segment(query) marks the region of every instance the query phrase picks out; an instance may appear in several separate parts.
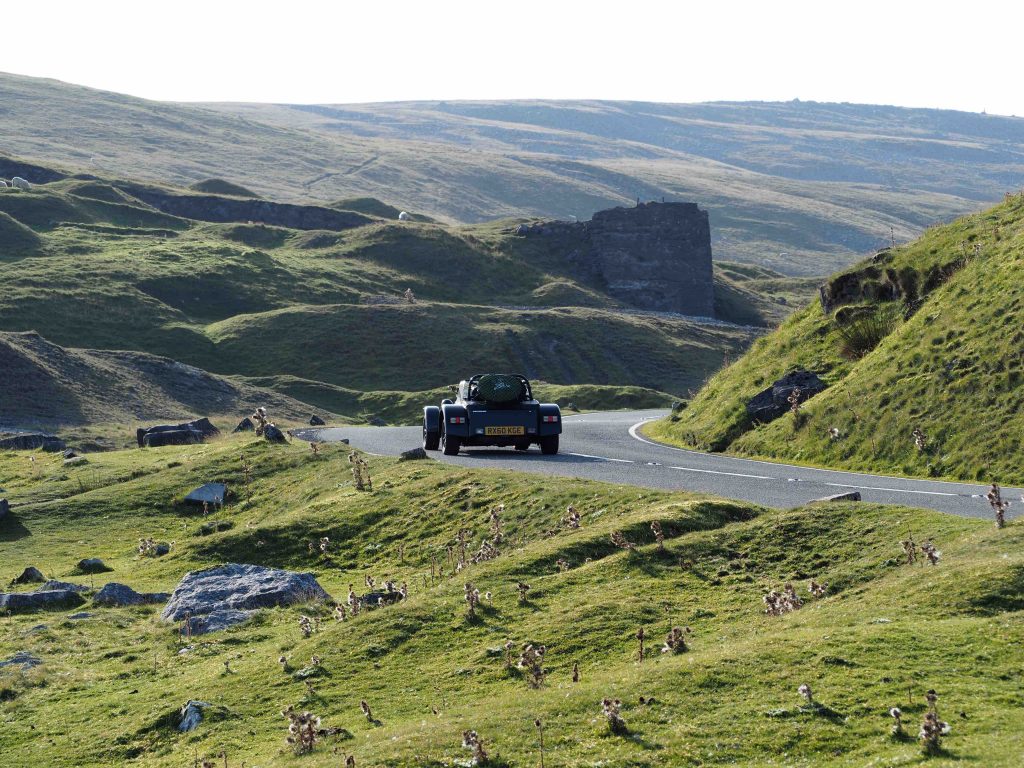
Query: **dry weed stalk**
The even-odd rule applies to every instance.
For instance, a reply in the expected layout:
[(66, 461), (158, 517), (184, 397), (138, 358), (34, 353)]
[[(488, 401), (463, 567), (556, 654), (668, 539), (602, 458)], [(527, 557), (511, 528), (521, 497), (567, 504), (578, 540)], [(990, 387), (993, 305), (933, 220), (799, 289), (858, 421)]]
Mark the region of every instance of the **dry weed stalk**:
[(564, 520), (567, 527), (571, 529), (579, 529), (581, 524), (581, 516), (573, 504), (570, 504), (567, 508)]
[(464, 598), (467, 604), (467, 616), (470, 620), (476, 618), (476, 608), (480, 605), (481, 596), (480, 591), (474, 587), (472, 583), (467, 582), (464, 586)]
[(993, 482), (989, 491), (986, 496), (995, 513), (995, 521), (997, 529), (1001, 529), (1005, 527), (1005, 511), (1010, 507), (1011, 501), (1002, 499), (1000, 486), (997, 483)]
[(628, 550), (635, 550), (636, 545), (628, 541), (620, 531), (612, 531), (610, 535), (610, 540), (616, 547)]
[(543, 686), (546, 674), (543, 665), (546, 650), (546, 646), (542, 645), (535, 646), (531, 644), (525, 644), (516, 667), (524, 671), (528, 683), (534, 688), (539, 688)]
[(773, 616), (779, 616), (798, 609), (804, 604), (797, 594), (792, 584), (788, 582), (784, 587), (782, 592), (772, 590), (762, 598), (765, 605), (765, 614)]
[(905, 736), (905, 733), (902, 722), (902, 712), (898, 707), (894, 707), (889, 710), (889, 715), (893, 718), (894, 722), (890, 731), (891, 735), (895, 738), (901, 738)]
[(371, 724), (375, 722), (375, 718), (374, 718), (370, 707), (366, 700), (360, 700), (360, 708), (367, 720)]
[(916, 562), (917, 556), (917, 546), (912, 537), (912, 535), (908, 534), (908, 538), (900, 542), (907, 559), (907, 564), (912, 564)]
[(356, 490), (361, 491), (365, 490), (369, 491), (373, 491), (372, 480), (369, 471), (369, 465), (366, 459), (360, 456), (354, 451), (349, 454), (348, 460), (352, 465), (352, 474)]
[(819, 583), (812, 579), (811, 579), (808, 585), (808, 592), (815, 598), (823, 598), (827, 592), (828, 584), (823, 582)]
[(664, 542), (665, 538), (661, 524), (659, 521), (651, 521), (650, 527), (655, 537), (658, 551), (664, 551)]
[(814, 703), (812, 690), (809, 685), (805, 684), (801, 684), (798, 688), (798, 693), (806, 699), (809, 705), (813, 705)]
[(799, 413), (801, 405), (800, 398), (803, 391), (798, 387), (794, 387), (787, 398), (790, 405), (790, 412), (794, 414), (794, 415)]
[(299, 626), (304, 638), (309, 638), (319, 627), (319, 619), (310, 617), (302, 614), (299, 619)]
[(932, 544), (930, 540), (925, 540), (920, 546), (922, 552), (926, 557), (931, 565), (937, 565), (941, 557), (941, 552)]
[(641, 627), (636, 631), (635, 636), (638, 642), (638, 660), (642, 662), (644, 659), (645, 653), (644, 642), (646, 635), (644, 628)]
[(580, 680), (580, 672), (578, 662), (574, 661), (572, 671), (572, 682), (577, 684)]
[(524, 582), (517, 582), (517, 588), (519, 596), (519, 604), (525, 604), (528, 600), (528, 593), (530, 589), (530, 585)]
[(927, 447), (927, 437), (920, 427), (915, 427), (912, 432), (912, 436), (914, 440), (914, 445), (919, 452), (923, 452)]

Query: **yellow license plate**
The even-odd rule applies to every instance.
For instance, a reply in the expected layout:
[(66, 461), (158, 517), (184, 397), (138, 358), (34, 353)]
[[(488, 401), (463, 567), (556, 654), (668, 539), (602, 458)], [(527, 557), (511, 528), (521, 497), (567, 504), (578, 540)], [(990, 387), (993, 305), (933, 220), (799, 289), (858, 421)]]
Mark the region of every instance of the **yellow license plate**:
[(485, 427), (485, 436), (517, 436), (525, 434), (525, 427), (521, 426), (494, 426), (490, 427)]

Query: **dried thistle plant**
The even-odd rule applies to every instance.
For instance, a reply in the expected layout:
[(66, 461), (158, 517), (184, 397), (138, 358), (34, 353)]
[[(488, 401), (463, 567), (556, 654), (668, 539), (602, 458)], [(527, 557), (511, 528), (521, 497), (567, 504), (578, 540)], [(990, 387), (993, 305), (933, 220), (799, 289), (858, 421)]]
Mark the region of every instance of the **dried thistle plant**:
[(556, 559), (556, 568), (559, 573), (563, 573), (569, 570), (570, 566), (567, 560), (563, 558)]
[(415, 294), (411, 288), (407, 288), (404, 293), (403, 297), (406, 303), (411, 304), (416, 304), (416, 298)]
[(519, 604), (525, 604), (528, 600), (528, 594), (530, 589), (530, 585), (524, 582), (517, 582), (517, 589), (519, 597)]
[(580, 672), (578, 662), (574, 661), (572, 671), (572, 682), (577, 684), (580, 680)]
[(476, 609), (479, 605), (481, 597), (480, 592), (472, 583), (467, 582), (464, 586), (464, 598), (467, 605), (467, 617), (472, 620), (476, 618)]
[(807, 700), (809, 705), (813, 705), (814, 703), (812, 690), (809, 685), (805, 684), (801, 684), (798, 688), (798, 693)]
[(484, 743), (475, 730), (465, 730), (462, 736), (462, 746), (472, 751), (473, 755), (469, 765), (472, 766), (484, 766), (488, 764), (489, 759), (484, 747)]
[(790, 412), (794, 414), (799, 413), (801, 405), (800, 399), (803, 391), (798, 387), (794, 387), (787, 398), (787, 401), (790, 405)]
[(334, 616), (337, 621), (342, 622), (347, 619), (347, 612), (344, 604), (340, 603), (335, 606)]
[(907, 564), (912, 564), (916, 562), (917, 556), (917, 546), (911, 535), (908, 534), (908, 538), (900, 542), (902, 548), (907, 559)]
[(997, 529), (1001, 529), (1005, 527), (1005, 514), (1011, 503), (1009, 500), (1004, 500), (1001, 495), (1001, 491), (1000, 487), (997, 483), (993, 482), (989, 491), (986, 496), (995, 514), (995, 521)]
[(638, 660), (642, 662), (644, 660), (645, 652), (644, 643), (646, 635), (644, 628), (642, 626), (636, 631), (635, 636), (638, 642)]
[(690, 627), (678, 627), (674, 627), (667, 633), (665, 643), (661, 650), (662, 653), (679, 654), (687, 651), (688, 647), (685, 639), (685, 635), (691, 633)]
[(330, 539), (325, 536), (320, 538), (318, 546), (319, 552), (323, 555), (328, 554), (330, 546)]
[(256, 436), (263, 436), (265, 429), (269, 423), (267, 409), (261, 406), (256, 409), (250, 417), (255, 424), (255, 432)]
[(894, 722), (889, 733), (895, 738), (901, 738), (905, 736), (905, 733), (902, 722), (902, 712), (898, 707), (894, 707), (889, 710), (889, 715), (893, 718)]
[(517, 666), (521, 670), (525, 673), (527, 681), (533, 688), (539, 688), (543, 686), (546, 675), (543, 664), (547, 646), (527, 644), (523, 648)]
[(567, 508), (564, 520), (567, 527), (571, 529), (579, 529), (581, 524), (581, 516), (574, 505), (570, 504)]
[(636, 545), (628, 541), (620, 531), (611, 531), (610, 538), (612, 544), (619, 548), (630, 550), (635, 550)]
[(373, 591), (376, 585), (375, 578), (371, 575), (364, 575), (364, 584), (368, 590)]
[(601, 703), (602, 713), (608, 723), (609, 730), (614, 734), (620, 735), (628, 732), (627, 726), (621, 714), (622, 701), (618, 699), (604, 698)]
[(664, 542), (665, 538), (661, 524), (659, 521), (651, 521), (650, 527), (655, 537), (658, 551), (664, 551)]
[(832, 427), (828, 430), (828, 434), (831, 440), (835, 441), (839, 440), (842, 436), (840, 430), (836, 427)]
[(496, 548), (500, 544), (503, 538), (503, 522), (501, 517), (504, 513), (506, 505), (502, 503), (492, 508), (489, 515), (490, 530), (493, 542)]
[(288, 731), (286, 742), (292, 746), (297, 754), (305, 754), (313, 751), (318, 740), (321, 721), (319, 717), (310, 712), (306, 711), (300, 713), (290, 706), (281, 714), (289, 720)]
[(915, 447), (920, 453), (927, 449), (927, 437), (920, 427), (915, 427), (912, 433)]
[(375, 722), (375, 718), (374, 718), (370, 707), (366, 700), (360, 700), (360, 708), (364, 715), (367, 721), (371, 724)]
[(301, 615), (299, 619), (299, 626), (304, 638), (309, 638), (318, 627), (317, 626), (319, 622), (317, 620), (305, 615)]
[(315, 456), (319, 455), (320, 450), (319, 443), (315, 442), (311, 442), (310, 447), (313, 455)]
[(361, 491), (365, 490), (369, 491), (373, 491), (372, 480), (369, 470), (369, 465), (366, 459), (360, 456), (354, 451), (349, 454), (348, 460), (352, 465), (352, 474), (356, 490)]
[(347, 601), (351, 615), (354, 617), (359, 613), (361, 606), (361, 601), (358, 595), (354, 592), (352, 583), (351, 585), (350, 583), (347, 597)]
[(926, 557), (928, 561), (932, 566), (937, 565), (941, 557), (941, 552), (932, 544), (930, 540), (925, 540), (920, 546), (922, 552)]
[(949, 724), (941, 720), (936, 711), (931, 710), (925, 713), (919, 732), (918, 737), (921, 742), (924, 753), (930, 756), (939, 755), (942, 751), (941, 740), (943, 736), (948, 735), (951, 731)]
[(815, 598), (823, 598), (826, 594), (828, 588), (828, 584), (823, 582), (819, 584), (816, 580), (811, 579), (808, 585), (808, 592)]
[(798, 609), (804, 604), (797, 594), (792, 584), (787, 582), (781, 593), (773, 589), (762, 598), (765, 605), (765, 614), (773, 616), (779, 616)]

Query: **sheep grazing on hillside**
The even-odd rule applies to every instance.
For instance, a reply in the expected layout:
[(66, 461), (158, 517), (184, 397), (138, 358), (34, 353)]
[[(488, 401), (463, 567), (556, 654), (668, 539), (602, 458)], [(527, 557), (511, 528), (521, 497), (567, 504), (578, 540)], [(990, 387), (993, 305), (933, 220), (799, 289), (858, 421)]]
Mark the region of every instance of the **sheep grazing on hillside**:
[(11, 181), (11, 185), (15, 188), (26, 191), (31, 189), (31, 184), (25, 179), (21, 177), (13, 177)]
[(409, 214), (405, 211), (401, 211), (398, 217), (400, 221), (406, 221), (410, 219), (411, 218)]

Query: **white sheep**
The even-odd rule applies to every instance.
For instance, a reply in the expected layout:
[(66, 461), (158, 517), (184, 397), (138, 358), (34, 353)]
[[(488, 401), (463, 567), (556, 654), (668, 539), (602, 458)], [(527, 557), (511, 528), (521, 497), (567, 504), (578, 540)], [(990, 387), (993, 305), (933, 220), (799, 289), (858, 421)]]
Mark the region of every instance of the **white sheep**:
[(26, 191), (31, 189), (31, 184), (25, 179), (21, 177), (16, 176), (11, 179), (11, 185), (15, 188)]
[(401, 221), (406, 221), (410, 219), (410, 215), (406, 212), (402, 210), (399, 214), (398, 219)]

